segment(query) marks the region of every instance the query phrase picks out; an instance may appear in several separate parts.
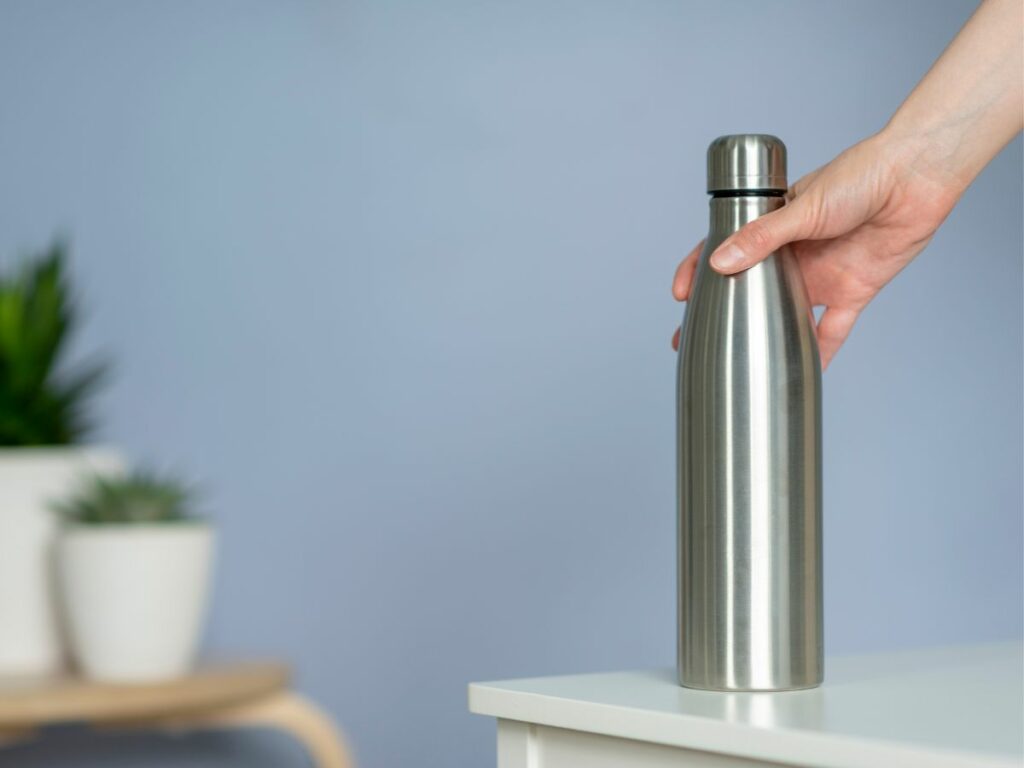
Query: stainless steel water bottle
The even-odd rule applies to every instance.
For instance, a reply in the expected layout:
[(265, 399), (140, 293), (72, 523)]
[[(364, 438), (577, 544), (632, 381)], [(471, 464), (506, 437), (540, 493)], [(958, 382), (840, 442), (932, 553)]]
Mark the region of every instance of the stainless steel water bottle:
[(678, 583), (678, 669), (683, 686), (716, 690), (787, 690), (817, 686), (823, 678), (821, 522), (821, 373), (812, 312), (799, 268), (787, 247), (744, 272), (726, 277), (710, 268), (708, 257), (723, 240), (756, 218), (784, 206), (786, 186), (786, 146), (772, 135), (728, 135), (714, 140), (708, 150), (709, 233), (697, 267), (681, 334), (677, 381)]

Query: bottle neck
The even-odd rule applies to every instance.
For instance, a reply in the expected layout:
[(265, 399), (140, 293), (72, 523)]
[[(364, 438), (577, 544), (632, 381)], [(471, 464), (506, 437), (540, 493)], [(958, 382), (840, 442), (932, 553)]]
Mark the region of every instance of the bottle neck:
[(744, 225), (765, 214), (783, 207), (785, 201), (783, 195), (741, 194), (736, 195), (716, 193), (709, 202), (710, 214), (709, 239), (719, 242), (740, 229)]

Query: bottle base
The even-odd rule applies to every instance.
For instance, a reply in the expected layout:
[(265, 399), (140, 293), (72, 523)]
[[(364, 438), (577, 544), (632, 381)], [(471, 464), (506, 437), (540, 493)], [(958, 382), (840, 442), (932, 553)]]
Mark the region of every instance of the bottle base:
[(679, 679), (678, 684), (682, 687), (694, 690), (725, 693), (780, 693), (810, 690), (821, 686), (823, 681), (819, 681), (803, 684), (795, 684), (790, 686), (758, 687), (729, 686), (727, 685), (719, 686), (689, 682)]

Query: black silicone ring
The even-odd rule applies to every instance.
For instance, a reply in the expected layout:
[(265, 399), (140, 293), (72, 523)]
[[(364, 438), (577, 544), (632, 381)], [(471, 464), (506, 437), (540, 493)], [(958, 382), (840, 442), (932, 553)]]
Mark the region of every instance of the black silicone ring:
[(786, 190), (768, 189), (746, 189), (744, 190), (716, 190), (708, 192), (714, 197), (723, 197), (721, 198), (736, 197), (756, 196), (765, 197), (781, 197), (786, 194)]

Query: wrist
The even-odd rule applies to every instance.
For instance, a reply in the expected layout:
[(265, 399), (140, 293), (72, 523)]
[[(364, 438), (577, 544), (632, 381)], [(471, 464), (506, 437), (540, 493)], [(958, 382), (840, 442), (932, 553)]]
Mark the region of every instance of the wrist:
[(967, 165), (958, 149), (964, 140), (958, 125), (929, 125), (924, 119), (902, 114), (902, 109), (893, 116), (888, 124), (871, 139), (884, 161), (898, 177), (906, 178), (912, 176), (923, 179), (959, 197), (977, 174)]

